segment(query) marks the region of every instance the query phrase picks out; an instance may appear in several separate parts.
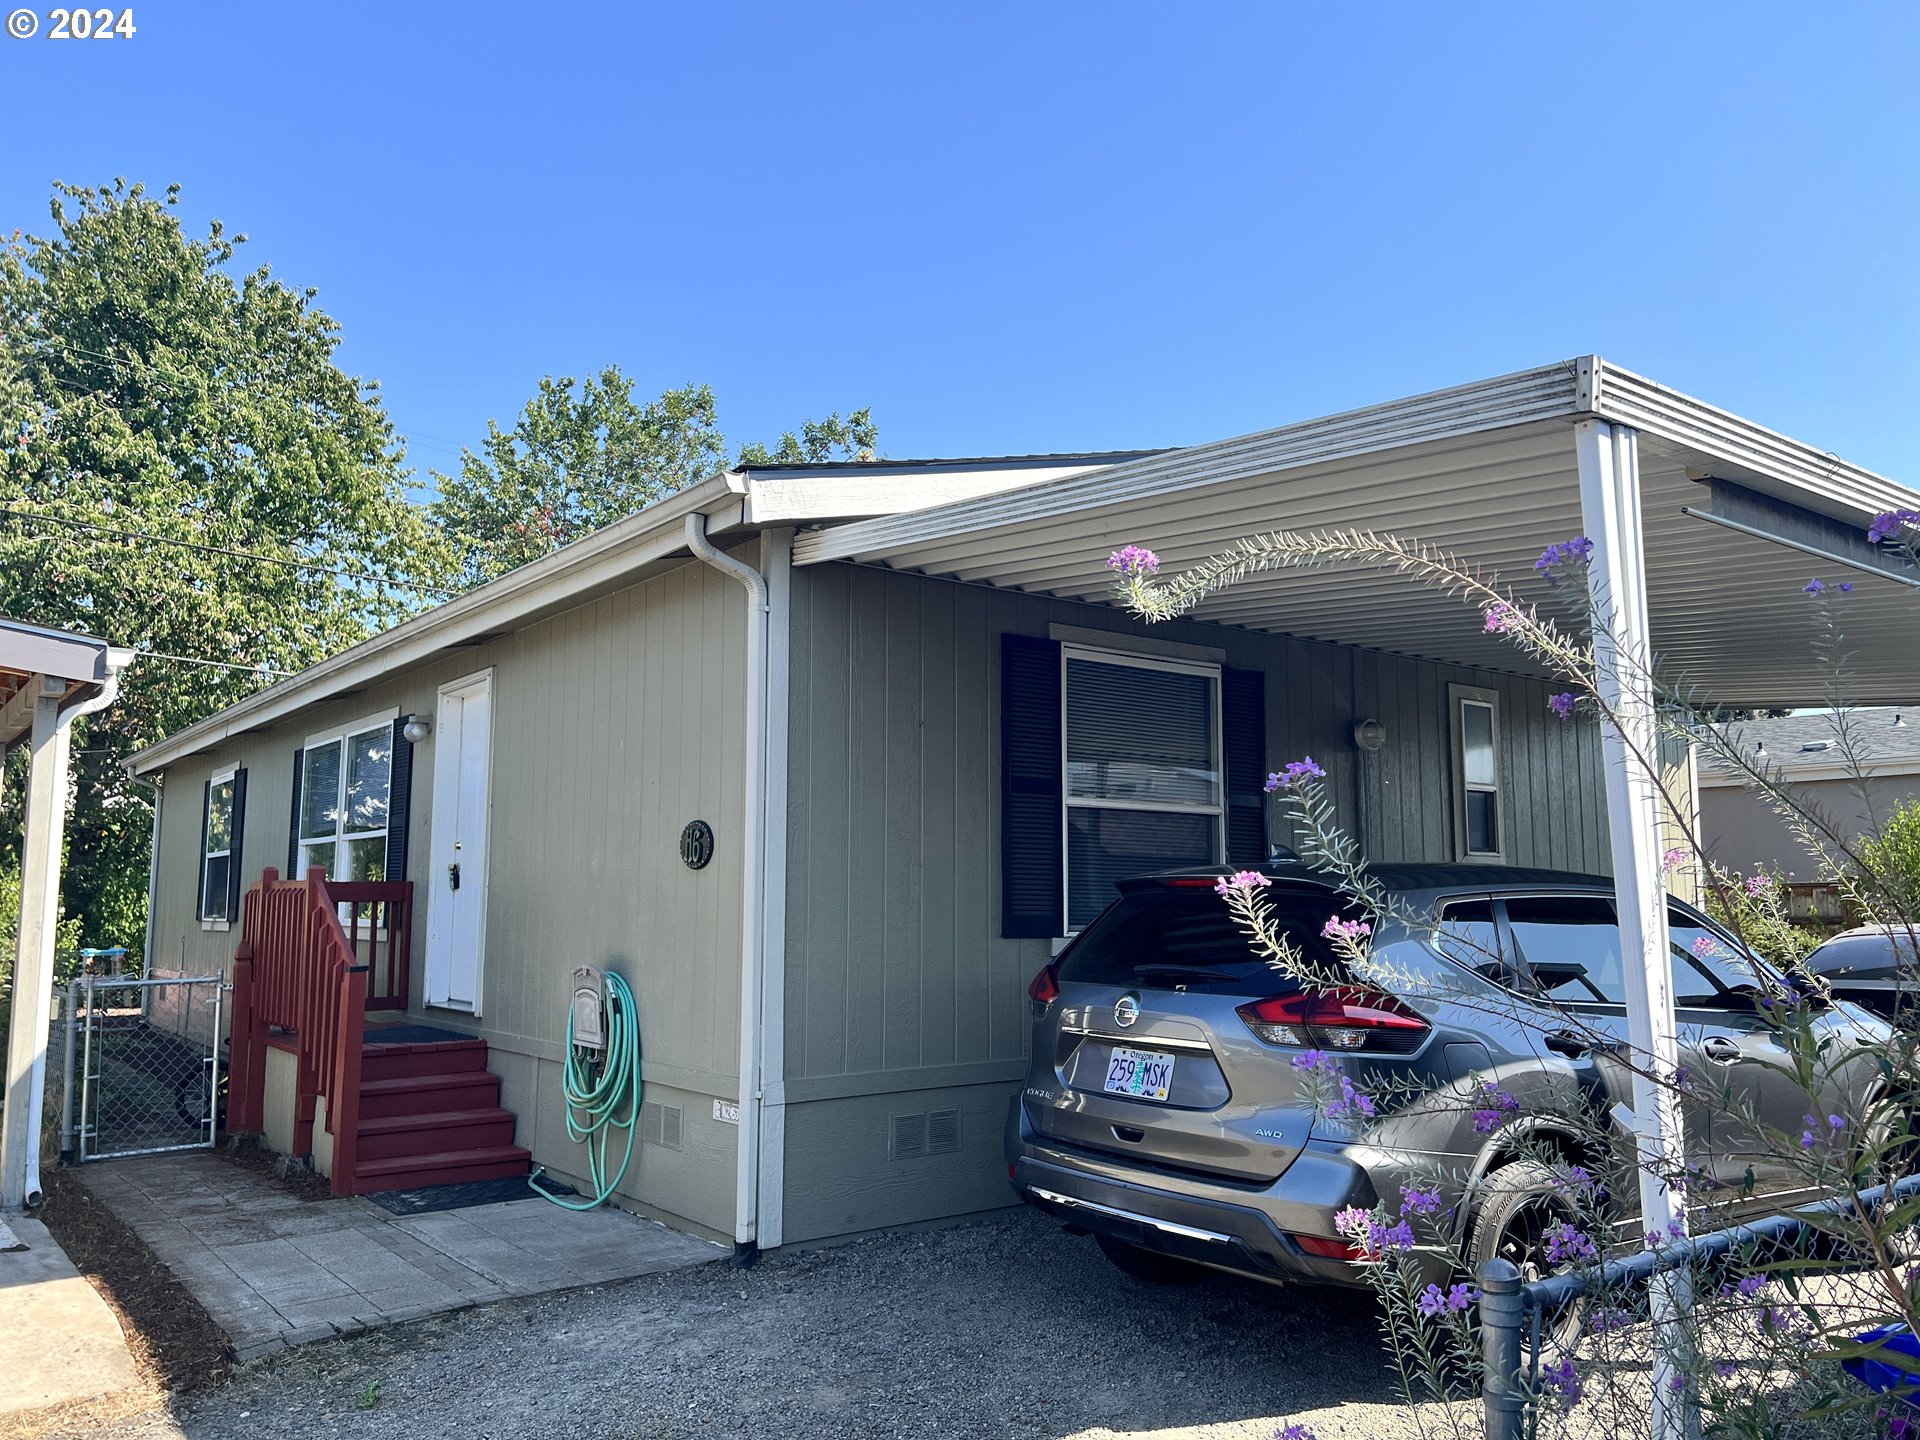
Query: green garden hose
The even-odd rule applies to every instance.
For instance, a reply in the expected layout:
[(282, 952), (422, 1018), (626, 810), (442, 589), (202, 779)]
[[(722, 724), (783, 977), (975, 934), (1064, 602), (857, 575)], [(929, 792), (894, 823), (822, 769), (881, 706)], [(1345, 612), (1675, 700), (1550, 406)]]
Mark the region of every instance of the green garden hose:
[[(605, 1050), (583, 1048), (574, 1043), (572, 1010), (568, 1021), (568, 1053), (564, 1071), (567, 1133), (572, 1141), (586, 1145), (592, 1197), (573, 1201), (551, 1193), (540, 1185), (541, 1170), (529, 1177), (530, 1187), (553, 1203), (578, 1212), (604, 1205), (620, 1184), (631, 1162), (635, 1129), (641, 1110), (643, 1086), (637, 1008), (630, 988), (621, 976), (609, 970), (605, 975)], [(624, 1150), (616, 1172), (607, 1173), (609, 1131), (625, 1130)]]

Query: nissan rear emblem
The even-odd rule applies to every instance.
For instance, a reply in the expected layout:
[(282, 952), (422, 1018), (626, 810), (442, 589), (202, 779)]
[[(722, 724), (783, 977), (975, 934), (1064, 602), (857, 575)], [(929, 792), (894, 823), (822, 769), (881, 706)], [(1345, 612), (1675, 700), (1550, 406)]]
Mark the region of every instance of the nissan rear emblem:
[(1116, 1003), (1114, 1009), (1114, 1022), (1121, 1028), (1129, 1028), (1135, 1024), (1140, 1014), (1140, 1007), (1136, 998), (1131, 995), (1125, 995)]

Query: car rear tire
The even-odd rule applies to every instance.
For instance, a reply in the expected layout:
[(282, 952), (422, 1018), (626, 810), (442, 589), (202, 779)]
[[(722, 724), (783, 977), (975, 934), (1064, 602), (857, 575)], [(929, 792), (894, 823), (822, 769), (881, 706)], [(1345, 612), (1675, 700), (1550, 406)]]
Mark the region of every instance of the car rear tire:
[[(1483, 1192), (1473, 1212), (1466, 1254), (1471, 1280), (1477, 1280), (1479, 1267), (1491, 1258), (1506, 1258), (1516, 1265), (1527, 1282), (1569, 1270), (1571, 1265), (1550, 1263), (1545, 1252), (1545, 1233), (1559, 1222), (1581, 1225), (1582, 1217), (1568, 1198), (1554, 1170), (1536, 1160), (1518, 1160), (1494, 1170), (1483, 1182)], [(1550, 1317), (1543, 1317), (1542, 1346), (1554, 1351), (1570, 1350), (1580, 1335), (1586, 1304), (1577, 1300)]]
[(1103, 1255), (1120, 1270), (1132, 1277), (1152, 1284), (1177, 1284), (1189, 1282), (1196, 1278), (1199, 1269), (1190, 1263), (1102, 1234), (1096, 1234), (1094, 1238)]

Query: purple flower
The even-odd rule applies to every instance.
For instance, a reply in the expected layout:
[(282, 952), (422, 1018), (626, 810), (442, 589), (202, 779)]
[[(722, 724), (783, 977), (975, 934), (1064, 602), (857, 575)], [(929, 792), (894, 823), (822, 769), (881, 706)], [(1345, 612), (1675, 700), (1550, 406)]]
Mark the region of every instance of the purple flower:
[(1237, 892), (1247, 894), (1270, 885), (1270, 880), (1260, 872), (1243, 870), (1228, 876), (1217, 877), (1215, 887), (1216, 893), (1222, 896), (1227, 896)]
[(1374, 1218), (1370, 1212), (1356, 1206), (1349, 1206), (1337, 1213), (1334, 1219), (1336, 1229), (1340, 1234), (1356, 1240), (1363, 1240), (1372, 1229)]
[(1584, 1333), (1600, 1335), (1627, 1328), (1632, 1322), (1632, 1316), (1626, 1311), (1617, 1307), (1596, 1306), (1585, 1315), (1582, 1322)]
[(1390, 1250), (1411, 1250), (1416, 1242), (1408, 1220), (1402, 1219), (1390, 1225), (1375, 1224), (1370, 1228), (1369, 1239), (1375, 1249), (1383, 1251)]
[(1711, 958), (1721, 952), (1721, 946), (1712, 936), (1702, 935), (1695, 938), (1690, 947), (1695, 955), (1704, 958)]
[(1744, 1297), (1751, 1297), (1763, 1291), (1769, 1282), (1766, 1276), (1757, 1274), (1743, 1277), (1736, 1287), (1736, 1293)]
[(1462, 1313), (1473, 1305), (1479, 1298), (1479, 1291), (1470, 1285), (1456, 1283), (1444, 1292), (1438, 1284), (1428, 1284), (1416, 1302), (1420, 1314), (1430, 1318), (1452, 1313)]
[(1566, 1165), (1554, 1178), (1553, 1183), (1555, 1188), (1577, 1194), (1591, 1193), (1597, 1188), (1590, 1172), (1583, 1167), (1576, 1165)]
[(1400, 1208), (1402, 1215), (1430, 1215), (1437, 1212), (1441, 1205), (1441, 1198), (1437, 1189), (1425, 1190), (1417, 1188), (1409, 1188), (1402, 1186), (1403, 1202)]
[(1497, 602), (1486, 609), (1484, 620), (1484, 629), (1486, 633), (1501, 634), (1508, 633), (1519, 628), (1522, 622), (1522, 617), (1518, 611), (1504, 602)]
[(1757, 873), (1745, 880), (1744, 885), (1748, 895), (1753, 898), (1757, 898), (1772, 889), (1774, 883), (1771, 877), (1763, 873)]
[(1688, 863), (1690, 853), (1683, 847), (1675, 847), (1669, 849), (1663, 854), (1662, 867), (1665, 872), (1671, 873)]
[(1573, 715), (1576, 707), (1576, 697), (1570, 692), (1562, 692), (1549, 697), (1548, 702), (1549, 709), (1562, 720), (1570, 719)]
[(1149, 549), (1130, 544), (1112, 553), (1107, 562), (1108, 568), (1128, 577), (1145, 577), (1157, 573), (1160, 565), (1159, 557)]
[(1299, 760), (1287, 763), (1280, 772), (1270, 774), (1265, 785), (1266, 792), (1271, 793), (1283, 788), (1294, 788), (1325, 778), (1325, 770), (1308, 755)]
[(1317, 1440), (1315, 1433), (1304, 1425), (1297, 1423), (1292, 1423), (1274, 1432), (1273, 1440)]
[(1730, 1379), (1738, 1370), (1737, 1364), (1729, 1360), (1721, 1360), (1713, 1362), (1712, 1369), (1716, 1377), (1724, 1381)]
[(1560, 1221), (1545, 1232), (1545, 1250), (1549, 1262), (1557, 1265), (1589, 1262), (1598, 1258), (1598, 1250), (1592, 1239), (1569, 1223)]
[(1536, 572), (1551, 583), (1557, 583), (1550, 572), (1556, 567), (1565, 564), (1589, 562), (1594, 549), (1593, 542), (1585, 536), (1578, 536), (1568, 541), (1555, 543), (1548, 546), (1535, 563)]
[(1480, 1106), (1472, 1111), (1473, 1126), (1480, 1135), (1491, 1135), (1503, 1125), (1508, 1117), (1517, 1112), (1519, 1103), (1504, 1090), (1482, 1084), (1476, 1096)]
[(1298, 1071), (1332, 1075), (1338, 1073), (1338, 1064), (1326, 1052), (1318, 1050), (1307, 1050), (1291, 1059), (1291, 1067)]
[(1904, 509), (1898, 509), (1876, 515), (1867, 532), (1868, 543), (1877, 545), (1896, 535), (1903, 527), (1920, 528), (1920, 511)]
[(1578, 1404), (1582, 1394), (1581, 1378), (1571, 1358), (1563, 1358), (1558, 1362), (1544, 1366), (1541, 1372), (1542, 1381), (1558, 1394), (1567, 1406)]
[(1851, 593), (1853, 586), (1852, 582), (1843, 582), (1839, 583), (1837, 588), (1843, 593)]
[(1824, 593), (1827, 587), (1822, 580), (1815, 578), (1808, 583), (1804, 588), (1805, 593), (1815, 596)]
[(1341, 1094), (1327, 1104), (1326, 1112), (1329, 1119), (1339, 1119), (1354, 1115), (1363, 1118), (1374, 1118), (1377, 1114), (1377, 1108), (1372, 1098), (1361, 1092), (1344, 1073), (1337, 1077)]
[(1321, 934), (1326, 939), (1356, 944), (1371, 933), (1370, 923), (1363, 921), (1348, 921), (1335, 916), (1329, 918), (1323, 927)]

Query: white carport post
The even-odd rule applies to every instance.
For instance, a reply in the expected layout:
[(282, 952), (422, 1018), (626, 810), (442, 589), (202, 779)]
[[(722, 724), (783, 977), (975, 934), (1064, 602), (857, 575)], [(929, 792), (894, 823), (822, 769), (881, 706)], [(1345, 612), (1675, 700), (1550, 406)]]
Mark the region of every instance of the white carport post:
[(20, 882), (20, 909), (12, 988), (4, 1115), (0, 1120), (0, 1211), (16, 1211), (36, 1201), (40, 1110), (44, 1102), (45, 1051), (52, 1017), (53, 949), (58, 916), (59, 882), (67, 794), (70, 715), (61, 713), (68, 688), (64, 678), (33, 676), (32, 712)]
[[(1638, 1138), (1638, 1182), (1644, 1228), (1651, 1233), (1685, 1225), (1685, 1212), (1666, 1182), (1683, 1171), (1684, 1139), (1674, 1085), (1656, 1083), (1647, 1072), (1673, 1078), (1679, 1063), (1661, 842), (1663, 813), (1658, 785), (1658, 733), (1646, 594), (1637, 434), (1628, 427), (1587, 418), (1575, 426), (1584, 531), (1594, 546), (1589, 573), (1598, 697), (1612, 716), (1602, 724), (1606, 791), (1629, 1027), (1635, 1062), (1632, 1127)], [(1676, 1272), (1655, 1280), (1651, 1299), (1656, 1335), (1652, 1395), (1654, 1440), (1679, 1440), (1690, 1433), (1686, 1400), (1670, 1383), (1685, 1355), (1684, 1317), (1691, 1301), (1685, 1278)]]

